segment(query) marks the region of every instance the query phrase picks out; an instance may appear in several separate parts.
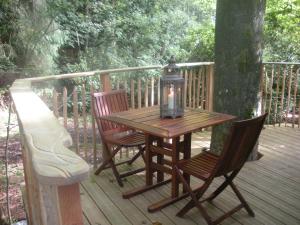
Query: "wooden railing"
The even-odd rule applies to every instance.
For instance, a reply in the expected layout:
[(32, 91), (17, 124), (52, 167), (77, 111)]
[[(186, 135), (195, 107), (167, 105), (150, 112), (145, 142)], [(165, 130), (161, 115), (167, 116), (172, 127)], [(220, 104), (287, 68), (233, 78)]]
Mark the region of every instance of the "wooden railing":
[[(67, 93), (67, 88), (63, 88), (60, 94), (54, 89), (50, 100), (41, 96), (50, 106), (54, 113), (65, 127), (74, 126), (73, 138), (74, 144), (74, 150), (86, 160), (91, 163), (96, 167), (99, 160), (102, 156), (99, 153), (99, 141), (99, 135), (93, 119), (90, 107), (90, 92), (107, 91), (114, 89), (124, 89), (127, 91), (130, 107), (135, 108), (147, 107), (159, 104), (160, 91), (159, 82), (159, 76), (147, 78), (142, 75), (134, 79), (132, 78), (128, 79), (128, 73), (139, 71), (144, 71), (155, 70), (158, 74), (162, 74), (162, 66), (149, 66), (145, 67), (140, 67), (116, 69), (70, 74), (57, 75), (53, 79), (66, 79), (91, 76), (98, 77), (98, 83), (92, 87), (89, 87), (83, 83), (75, 86), (71, 93)], [(185, 78), (185, 105), (189, 107), (212, 110), (213, 76), (213, 63), (209, 62), (203, 62), (199, 63), (193, 63), (177, 64), (180, 68), (181, 73)], [(42, 77), (31, 80), (36, 84), (42, 82), (51, 80), (51, 77)], [(73, 116), (70, 118), (67, 117), (67, 110), (68, 106), (67, 102), (71, 103)], [(129, 152), (120, 152), (120, 158), (125, 154), (128, 156)], [(80, 97), (80, 111), (78, 107), (79, 104), (78, 97)], [(123, 80), (121, 73), (126, 75)]]
[(20, 132), (25, 179), (25, 194), (24, 198), (27, 214), (28, 224), (35, 225), (66, 225), (83, 224), (79, 185), (82, 180), (88, 177), (89, 165), (76, 154), (66, 148), (72, 144), (72, 139), (68, 132), (59, 123), (53, 114), (38, 96), (31, 90), (31, 80), (16, 80), (10, 89), (11, 96), (13, 100), (15, 111), (18, 117)]
[(299, 115), (300, 109), (300, 63), (271, 62), (267, 62), (263, 64), (262, 73), (261, 89), (262, 105), (262, 112), (268, 112), (268, 116), (267, 121), (270, 124), (278, 124), (280, 127), (284, 122), (284, 125), (291, 124), (293, 128), (297, 125), (298, 129), (300, 125), (300, 119)]

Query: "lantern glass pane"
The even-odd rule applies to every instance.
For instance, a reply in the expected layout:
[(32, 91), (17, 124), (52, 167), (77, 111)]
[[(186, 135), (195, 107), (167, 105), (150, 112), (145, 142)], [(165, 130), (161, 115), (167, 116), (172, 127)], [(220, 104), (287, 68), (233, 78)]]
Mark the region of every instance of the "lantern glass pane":
[(160, 107), (161, 115), (162, 118), (166, 118), (168, 117), (175, 118), (183, 115), (183, 103), (184, 83), (184, 79), (166, 79), (162, 78), (160, 82), (161, 94), (161, 103)]

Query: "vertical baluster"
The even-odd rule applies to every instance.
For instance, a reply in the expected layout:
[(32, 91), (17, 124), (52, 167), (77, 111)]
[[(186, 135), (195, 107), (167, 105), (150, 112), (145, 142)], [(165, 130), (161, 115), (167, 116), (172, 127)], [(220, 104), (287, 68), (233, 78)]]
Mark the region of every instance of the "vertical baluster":
[(211, 64), (207, 66), (208, 70), (207, 77), (207, 87), (206, 104), (206, 109), (210, 111), (214, 110), (213, 109), (213, 90), (214, 86), (213, 81), (214, 81), (213, 78), (213, 65)]
[(192, 107), (192, 84), (193, 76), (192, 69), (189, 69), (189, 73), (187, 74), (189, 74), (188, 79), (188, 91), (189, 105), (187, 106)]
[(198, 68), (197, 79), (197, 92), (196, 103), (196, 107), (199, 108), (200, 96), (201, 81), (201, 77), (202, 69), (201, 67)]
[(264, 86), (265, 82), (265, 68), (263, 64), (261, 66), (260, 82), (260, 95), (261, 109), (261, 113), (263, 113), (264, 109), (264, 103), (265, 101), (264, 96), (264, 92), (265, 88), (264, 90), (265, 84)]
[(67, 90), (65, 86), (63, 89), (63, 113), (64, 123), (64, 127), (67, 128)]
[(287, 103), (285, 117), (286, 117), (285, 122), (285, 127), (287, 124), (289, 113), (290, 109), (289, 111), (290, 105), (291, 92), (292, 76), (293, 70), (293, 66), (291, 66), (290, 69), (290, 73), (288, 73), (288, 90)]
[(278, 107), (279, 90), (280, 76), (280, 65), (278, 65), (277, 72), (277, 76), (276, 83), (277, 81), (276, 88), (275, 104), (274, 118), (275, 116), (274, 120), (275, 118), (274, 125), (275, 125), (277, 121)]
[(60, 116), (59, 115), (58, 110), (58, 94), (56, 90), (54, 88), (53, 91), (53, 112), (56, 117)]
[(184, 86), (184, 99), (183, 104), (184, 102), (184, 107), (188, 106), (187, 105), (187, 93), (188, 89), (187, 91), (188, 84), (187, 86), (188, 82), (188, 73), (186, 68), (184, 71), (184, 77), (185, 81)]
[(160, 90), (160, 80), (158, 77), (157, 84), (157, 105), (160, 105), (160, 93), (161, 95)]
[(207, 72), (206, 74), (207, 69), (206, 66), (203, 66), (202, 74), (201, 77), (202, 75), (201, 88), (201, 109), (204, 109), (205, 103), (205, 99), (206, 99), (205, 95), (206, 89), (205, 91), (206, 87), (206, 83), (205, 85), (206, 80)]
[(148, 80), (146, 80), (145, 83), (145, 88), (144, 97), (145, 107), (148, 107)]
[(141, 80), (139, 77), (138, 82), (138, 108), (141, 108), (141, 94), (142, 96), (141, 91)]
[(154, 104), (154, 77), (151, 77), (151, 106), (155, 105)]
[(297, 104), (297, 95), (298, 83), (299, 67), (295, 73), (294, 86), (294, 87), (293, 106), (292, 124), (293, 129), (295, 125), (295, 116)]
[(262, 111), (264, 114), (266, 111), (267, 104), (268, 94), (268, 72), (265, 65), (264, 64), (263, 70), (264, 68), (264, 82), (263, 99), (264, 99)]
[(74, 131), (74, 143), (77, 155), (78, 153), (79, 155), (79, 130), (78, 113), (78, 96), (77, 89), (78, 88), (74, 87), (73, 92), (73, 109)]
[(271, 75), (271, 79), (269, 88), (270, 90), (269, 106), (268, 107), (268, 124), (270, 124), (270, 119), (272, 106), (273, 96), (273, 89), (274, 75), (275, 67), (274, 69), (274, 64), (272, 64)]
[(192, 107), (195, 108), (196, 104), (196, 76), (197, 74), (195, 69), (192, 70), (193, 76), (193, 94), (192, 103)]
[(280, 127), (281, 123), (283, 115), (284, 104), (285, 92), (285, 83), (287, 70), (287, 66), (285, 66), (283, 73), (282, 86), (281, 95), (281, 99), (280, 114), (279, 125)]
[(88, 154), (87, 150), (88, 152), (87, 139), (87, 123), (86, 106), (86, 93), (85, 86), (83, 83), (82, 88), (82, 108), (83, 124), (83, 136), (84, 140), (83, 141), (85, 157), (86, 161), (88, 160)]
[[(94, 101), (92, 97), (91, 98), (91, 115), (92, 131), (92, 136), (93, 152), (93, 164), (94, 168), (97, 168), (97, 152), (96, 137), (97, 133), (96, 132), (95, 120), (94, 115)], [(94, 86), (92, 85), (90, 90), (91, 96), (93, 96), (94, 90)], [(103, 146), (102, 147), (103, 149)]]
[(135, 94), (134, 81), (135, 80), (131, 79), (130, 84), (130, 88), (131, 102), (131, 108), (133, 108), (134, 110), (135, 106)]

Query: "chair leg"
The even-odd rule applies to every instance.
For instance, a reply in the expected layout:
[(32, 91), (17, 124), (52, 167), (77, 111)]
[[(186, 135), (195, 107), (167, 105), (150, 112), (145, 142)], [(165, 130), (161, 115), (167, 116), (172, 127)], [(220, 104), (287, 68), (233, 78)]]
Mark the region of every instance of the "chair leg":
[(122, 147), (117, 147), (112, 153), (106, 146), (105, 149), (107, 157), (102, 163), (100, 167), (96, 170), (94, 174), (97, 175), (99, 175), (101, 171), (105, 169), (108, 163), (109, 164), (111, 163), (111, 161), (115, 155), (121, 148)]
[(119, 172), (118, 172), (115, 164), (113, 160), (111, 160), (111, 167), (114, 175), (119, 185), (119, 186), (123, 187), (124, 186), (122, 180), (121, 180)]
[(211, 201), (210, 202), (215, 198), (229, 185), (230, 185), (231, 180), (232, 181), (239, 171), (234, 171), (229, 177), (227, 176), (223, 176), (225, 177), (225, 181), (210, 195), (207, 199), (207, 201)]
[(133, 157), (128, 163), (128, 165), (131, 165), (139, 156), (143, 155), (144, 151), (145, 148), (141, 146), (138, 146), (139, 151), (138, 152), (137, 154), (133, 156)]
[(185, 207), (180, 210), (176, 215), (180, 217), (184, 216), (189, 210), (195, 206), (196, 206), (208, 224), (213, 224), (213, 222), (210, 217), (206, 211), (202, 206), (198, 199), (201, 198), (207, 188), (201, 188), (197, 194), (199, 195), (197, 195), (195, 194), (189, 185), (186, 181), (183, 175), (175, 165), (175, 169), (179, 177), (183, 184), (186, 191), (189, 192), (190, 195), (192, 199), (189, 203), (187, 203)]
[(250, 216), (254, 217), (255, 215), (254, 211), (252, 210), (242, 195), (232, 181), (229, 182), (231, 183), (229, 183), (231, 187), (242, 204), (243, 205)]
[(96, 170), (94, 174), (97, 175), (99, 175), (101, 171), (103, 171), (106, 167), (109, 164), (112, 169), (114, 176), (115, 176), (118, 183), (122, 188), (124, 186), (122, 180), (121, 180), (119, 172), (118, 172), (114, 161), (113, 158), (116, 154), (121, 148), (119, 145), (116, 149), (111, 152), (107, 147), (106, 151), (107, 155), (108, 158), (104, 160), (104, 161), (100, 167)]

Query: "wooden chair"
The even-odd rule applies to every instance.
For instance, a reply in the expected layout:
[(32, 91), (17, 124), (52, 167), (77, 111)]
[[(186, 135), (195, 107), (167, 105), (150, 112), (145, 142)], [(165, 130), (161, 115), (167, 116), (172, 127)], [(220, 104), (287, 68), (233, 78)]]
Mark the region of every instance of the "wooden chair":
[[(197, 207), (208, 224), (217, 224), (219, 223), (240, 209), (245, 208), (249, 215), (254, 217), (254, 213), (233, 182), (233, 180), (242, 168), (256, 143), (263, 127), (264, 121), (266, 117), (266, 113), (262, 116), (252, 119), (234, 122), (228, 137), (224, 144), (223, 150), (220, 156), (215, 155), (209, 151), (205, 151), (187, 160), (181, 160), (175, 168), (176, 171), (186, 191), (188, 191), (192, 199), (176, 214), (181, 217), (194, 207)], [(241, 203), (231, 210), (213, 221), (201, 204), (205, 201), (211, 201), (219, 195), (228, 185), (232, 188), (237, 197)], [(225, 180), (208, 198), (200, 199), (211, 184), (214, 178), (220, 176), (224, 176)], [(199, 188), (195, 190), (192, 190), (186, 179), (186, 175), (192, 175), (204, 181), (203, 185)]]
[[(126, 163), (130, 165), (140, 156), (142, 156), (144, 160), (145, 138), (144, 134), (114, 123), (102, 120), (98, 117), (108, 115), (114, 113), (128, 110), (128, 102), (126, 92), (123, 90), (121, 90), (107, 92), (95, 93), (92, 96), (93, 111), (101, 137), (103, 144), (103, 149), (105, 157), (104, 160), (100, 166), (95, 172), (96, 176), (103, 170), (111, 167), (118, 183), (122, 187), (123, 185), (122, 178), (143, 171), (145, 168), (134, 170), (121, 174), (117, 170), (116, 166)], [(114, 156), (123, 148), (128, 148), (131, 147), (137, 147), (138, 151), (131, 159), (118, 163), (114, 163)]]

